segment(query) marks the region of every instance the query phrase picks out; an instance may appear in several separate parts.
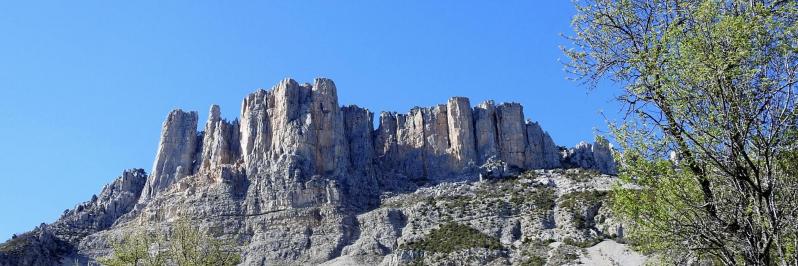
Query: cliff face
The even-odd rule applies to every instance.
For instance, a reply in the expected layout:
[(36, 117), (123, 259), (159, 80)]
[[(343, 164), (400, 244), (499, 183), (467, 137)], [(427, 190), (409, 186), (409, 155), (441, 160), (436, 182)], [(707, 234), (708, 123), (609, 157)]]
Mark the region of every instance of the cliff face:
[[(391, 235), (374, 254), (389, 255), (396, 249), (407, 222), (408, 210), (384, 210), (385, 197), (412, 193), (422, 187), (443, 186), (449, 182), (474, 182), (480, 177), (498, 177), (520, 174), (522, 170), (559, 168), (563, 166), (589, 168), (607, 174), (616, 173), (608, 143), (584, 144), (563, 152), (538, 123), (525, 120), (522, 106), (517, 103), (494, 104), (491, 100), (473, 107), (466, 97), (453, 97), (446, 103), (427, 108), (416, 107), (405, 113), (381, 112), (375, 125), (373, 112), (356, 106), (339, 107), (336, 85), (330, 79), (318, 78), (311, 84), (301, 84), (287, 78), (269, 90), (258, 90), (245, 97), (242, 103), (240, 117), (232, 121), (221, 118), (219, 106), (212, 105), (203, 131), (198, 131), (198, 113), (175, 110), (169, 113), (164, 124), (151, 176), (147, 176), (140, 170), (126, 172), (97, 197), (67, 213), (48, 230), (72, 246), (69, 258), (88, 260), (108, 254), (111, 240), (142, 227), (164, 232), (177, 217), (190, 217), (201, 227), (233, 238), (240, 243), (246, 264), (277, 264), (318, 263), (348, 254), (367, 251), (360, 234), (377, 231)], [(500, 164), (502, 174), (494, 175), (485, 171)], [(367, 226), (373, 219), (388, 226)]]
[[(300, 84), (290, 79), (283, 80), (270, 90), (259, 90), (245, 97), (241, 110), (241, 123), (222, 120), (218, 106), (212, 106), (203, 132), (196, 133), (197, 112), (172, 111), (165, 121), (152, 175), (147, 182), (142, 203), (183, 177), (227, 165), (238, 165), (259, 192), (257, 199), (249, 199), (250, 207), (258, 212), (323, 203), (341, 203), (358, 207), (372, 206), (379, 191), (403, 191), (428, 182), (475, 177), (479, 167), (490, 159), (504, 162), (510, 169), (549, 169), (561, 167), (560, 150), (539, 124), (525, 120), (522, 106), (517, 103), (495, 104), (489, 101), (473, 107), (466, 97), (453, 97), (445, 104), (425, 108), (416, 107), (404, 114), (381, 113), (377, 130), (373, 128), (373, 113), (355, 106), (342, 107), (338, 106), (337, 89), (332, 80), (319, 78), (312, 84)], [(576, 166), (612, 173), (612, 166), (603, 162), (611, 159), (608, 148), (595, 152), (598, 162), (577, 159)], [(361, 189), (365, 183), (369, 189)]]
[(194, 159), (198, 141), (197, 130), (198, 116), (196, 112), (186, 112), (179, 109), (171, 111), (163, 123), (159, 145), (154, 164), (152, 169), (152, 173), (145, 186), (142, 198), (143, 201), (152, 197), (162, 190), (168, 187), (177, 180), (192, 173), (194, 163)]

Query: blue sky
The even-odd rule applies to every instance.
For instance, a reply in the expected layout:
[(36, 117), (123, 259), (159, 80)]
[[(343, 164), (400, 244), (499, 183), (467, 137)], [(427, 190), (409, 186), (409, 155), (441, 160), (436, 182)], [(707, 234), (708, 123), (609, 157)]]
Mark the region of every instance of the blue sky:
[(224, 117), (236, 118), (244, 95), (258, 88), (269, 88), (286, 76), (305, 82), (319, 76), (332, 78), (338, 86), (340, 104), (357, 104), (375, 111), (406, 111), (415, 106), (428, 106), (445, 102), (450, 96), (470, 96), (473, 105), (487, 99), (522, 102), (527, 118), (540, 122), (560, 145), (572, 146), (582, 139), (592, 139), (596, 129), (605, 129), (602, 109), (608, 117), (617, 116), (617, 108), (612, 101), (613, 90), (605, 88), (590, 92), (567, 79), (559, 59), (563, 57), (558, 47), (568, 43), (560, 34), (571, 32), (569, 25), (573, 10), (569, 1), (320, 1), (11, 1), (0, 2), (0, 145), (0, 240), (58, 218), (62, 211), (90, 198), (126, 168), (143, 168), (150, 172), (162, 122), (169, 110), (179, 108), (199, 111), (203, 121), (211, 104), (220, 104)]

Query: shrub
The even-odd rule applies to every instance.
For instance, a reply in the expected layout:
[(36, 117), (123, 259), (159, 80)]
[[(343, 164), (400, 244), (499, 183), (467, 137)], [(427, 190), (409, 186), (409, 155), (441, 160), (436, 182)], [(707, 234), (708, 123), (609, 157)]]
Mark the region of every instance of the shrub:
[(542, 266), (546, 265), (547, 261), (546, 258), (544, 258), (540, 256), (531, 256), (530, 259), (529, 259), (525, 261), (520, 264), (522, 266)]
[(492, 250), (498, 250), (503, 248), (498, 240), (483, 233), (471, 227), (453, 222), (449, 222), (440, 226), (440, 228), (434, 229), (420, 241), (410, 242), (402, 245), (402, 249), (422, 251), (436, 253), (450, 253), (454, 251), (472, 248), (484, 248)]

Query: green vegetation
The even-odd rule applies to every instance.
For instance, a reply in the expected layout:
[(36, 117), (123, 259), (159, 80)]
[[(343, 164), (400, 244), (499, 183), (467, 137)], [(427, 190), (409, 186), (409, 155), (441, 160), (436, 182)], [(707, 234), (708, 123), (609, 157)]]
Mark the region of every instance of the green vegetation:
[(528, 193), (528, 197), (531, 202), (536, 208), (536, 210), (541, 212), (550, 210), (554, 208), (556, 204), (556, 189), (548, 187), (542, 187)]
[(489, 236), (471, 227), (452, 222), (443, 224), (439, 228), (434, 229), (420, 241), (406, 243), (401, 247), (402, 249), (422, 251), (436, 253), (450, 253), (454, 251), (473, 248), (484, 248), (492, 250), (496, 250), (503, 249), (498, 239)]
[(657, 252), (677, 265), (685, 263), (739, 265), (798, 265), (798, 166), (798, 41), (798, 1), (764, 0), (586, 0), (575, 2), (577, 12), (572, 23), (576, 35), (569, 37), (575, 48), (563, 50), (569, 58), (566, 67), (573, 77), (593, 89), (608, 78), (621, 88), (617, 98), (626, 116), (610, 125), (615, 140), (620, 146), (617, 158), (621, 183), (614, 189), (612, 206), (615, 214), (626, 220), (629, 242), (645, 251)]
[(523, 238), (523, 245), (519, 247), (522, 257), (527, 257), (528, 259), (521, 262), (520, 265), (525, 265), (529, 266), (536, 265), (545, 265), (547, 261), (546, 259), (548, 251), (551, 249), (548, 245), (556, 241), (553, 239), (547, 239), (543, 240), (534, 238)]
[(583, 241), (579, 241), (572, 239), (574, 238), (566, 237), (567, 238), (563, 239), (563, 243), (574, 246), (582, 248), (586, 248), (594, 246), (599, 243), (603, 241), (603, 239), (599, 238), (595, 238), (587, 239)]
[(592, 190), (590, 191), (584, 191), (574, 192), (561, 196), (560, 201), (560, 206), (571, 214), (572, 221), (577, 229), (585, 229), (590, 227), (593, 225), (587, 221), (583, 214), (582, 208), (589, 208), (598, 205), (602, 205), (603, 203), (608, 197), (609, 192), (603, 191), (596, 191)]
[[(112, 244), (114, 253), (111, 257), (99, 259), (99, 262), (104, 265), (112, 266), (141, 265), (153, 266), (158, 265), (166, 265), (167, 253), (162, 251), (162, 236), (140, 232), (124, 236), (124, 240)], [(151, 247), (155, 252), (150, 253)]]
[(455, 209), (464, 208), (468, 206), (471, 202), (473, 200), (471, 197), (463, 196), (453, 196), (455, 197), (446, 198), (447, 202), (444, 204), (447, 209)]
[(240, 261), (240, 256), (235, 250), (233, 244), (225, 241), (219, 240), (202, 233), (199, 229), (190, 225), (188, 220), (182, 218), (175, 225), (168, 237), (163, 235), (140, 233), (135, 233), (128, 235), (113, 245), (114, 252), (112, 256), (99, 260), (100, 264), (112, 266), (142, 265), (149, 266), (169, 265), (192, 266), (212, 266), (237, 265)]
[(525, 261), (520, 264), (522, 266), (542, 266), (546, 265), (546, 258), (539, 256), (531, 256), (530, 259), (529, 259)]
[(0, 252), (9, 253), (13, 252), (19, 248), (24, 246), (27, 245), (28, 241), (26, 236), (25, 235), (21, 236), (14, 235), (11, 239), (4, 243), (0, 244)]
[(602, 174), (597, 171), (592, 169), (570, 169), (566, 171), (564, 171), (565, 177), (576, 182), (580, 182), (581, 183), (589, 181), (595, 177), (600, 175)]
[(578, 212), (580, 207), (585, 206), (590, 206), (602, 203), (606, 199), (611, 192), (605, 191), (588, 190), (586, 191), (579, 191), (566, 194), (561, 196), (560, 201), (560, 206), (570, 212)]

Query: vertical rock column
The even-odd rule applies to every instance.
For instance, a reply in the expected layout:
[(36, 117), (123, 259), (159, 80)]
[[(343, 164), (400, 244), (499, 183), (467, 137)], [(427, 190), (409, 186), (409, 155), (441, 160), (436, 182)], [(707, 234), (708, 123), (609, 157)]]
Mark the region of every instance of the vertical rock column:
[(310, 86), (300, 86), (297, 82), (292, 79), (284, 79), (267, 94), (268, 115), (270, 130), (267, 134), (271, 134), (270, 140), (270, 147), (261, 151), (270, 154), (272, 158), (266, 158), (266, 160), (272, 160), (280, 157), (285, 159), (289, 156), (298, 156), (307, 160), (300, 162), (302, 170), (309, 171), (314, 162), (315, 154), (316, 130), (307, 126), (312, 121), (307, 106), (309, 101), (311, 90)]
[(379, 125), (375, 133), (374, 139), (375, 153), (376, 157), (391, 157), (396, 152), (397, 144), (397, 116), (395, 113), (387, 112), (381, 112), (379, 119)]
[(496, 109), (493, 101), (486, 101), (476, 106), (473, 113), (474, 119), (476, 148), (477, 152), (478, 164), (482, 164), (492, 157), (498, 157), (499, 153), (498, 140), (498, 132), (496, 116)]
[(450, 147), (450, 153), (452, 156), (451, 168), (456, 172), (463, 171), (466, 166), (470, 163), (477, 164), (477, 156), (475, 134), (475, 122), (473, 117), (469, 99), (462, 97), (454, 97), (449, 100), (447, 104), (448, 113), (448, 128)]
[(503, 160), (510, 166), (521, 168), (525, 168), (525, 152), (527, 145), (526, 129), (524, 121), (523, 110), (521, 105), (517, 103), (505, 103), (498, 106), (497, 111), (497, 118), (500, 153)]
[[(339, 186), (338, 182), (346, 179), (350, 165), (349, 154), (350, 148), (345, 131), (344, 117), (338, 103), (336, 87), (330, 79), (319, 78), (312, 84), (300, 84), (292, 79), (285, 79), (268, 91), (259, 91), (247, 97), (242, 105), (241, 148), (248, 177), (252, 182), (250, 189), (256, 190), (259, 196), (251, 198), (249, 203), (253, 210), (271, 210), (289, 207), (313, 206), (326, 202), (338, 202)], [(373, 146), (369, 144), (368, 149), (373, 152)]]
[(532, 169), (548, 169), (560, 167), (560, 157), (559, 150), (548, 133), (544, 132), (538, 123), (534, 122), (527, 122), (526, 126), (528, 146), (526, 157), (526, 167)]
[(352, 171), (361, 174), (373, 174), (372, 170), (373, 166), (373, 160), (375, 156), (375, 149), (372, 138), (373, 126), (373, 114), (369, 110), (352, 105), (348, 106), (342, 108), (343, 118), (345, 133), (347, 139), (350, 156), (350, 163)]
[(424, 121), (422, 108), (413, 108), (408, 115), (402, 114), (397, 115), (397, 138), (398, 154), (395, 163), (400, 166), (400, 171), (412, 180), (422, 179), (427, 176), (424, 166), (424, 148), (425, 144)]
[(424, 148), (424, 161), (425, 177), (432, 178), (443, 177), (451, 173), (449, 166), (450, 162), (450, 157), (448, 153), (449, 145), (449, 139), (447, 110), (446, 105), (438, 105), (433, 107), (421, 109), (424, 128), (423, 127), (424, 140), (423, 144)]
[(205, 127), (201, 156), (201, 170), (207, 170), (223, 164), (229, 164), (234, 162), (238, 159), (240, 146), (239, 139), (239, 125), (237, 121), (231, 123), (225, 120), (220, 118), (220, 110), (218, 105), (212, 105), (209, 112), (209, 117)]
[(196, 112), (185, 112), (178, 109), (170, 112), (162, 127), (161, 136), (158, 149), (153, 167), (152, 174), (148, 177), (140, 202), (152, 197), (186, 175), (190, 175), (194, 162), (197, 145), (197, 130), (198, 116)]
[(311, 126), (315, 128), (317, 137), (315, 150), (316, 168), (316, 174), (323, 175), (337, 175), (345, 172), (348, 164), (349, 152), (344, 134), (344, 122), (338, 102), (336, 87), (332, 80), (324, 78), (317, 78), (314, 83), (311, 95), (311, 104), (310, 109), (312, 122)]
[(347, 106), (342, 108), (345, 135), (346, 135), (350, 157), (350, 161), (349, 165), (350, 173), (344, 176), (342, 180), (347, 193), (350, 195), (349, 200), (356, 205), (367, 207), (372, 207), (378, 204), (378, 189), (374, 166), (375, 150), (372, 136), (373, 128), (373, 115), (369, 110), (354, 106)]
[(269, 121), (267, 110), (267, 92), (261, 89), (245, 97), (242, 103), (241, 112), (240, 135), (240, 153), (246, 164), (256, 158), (260, 158), (271, 145), (271, 134)]

